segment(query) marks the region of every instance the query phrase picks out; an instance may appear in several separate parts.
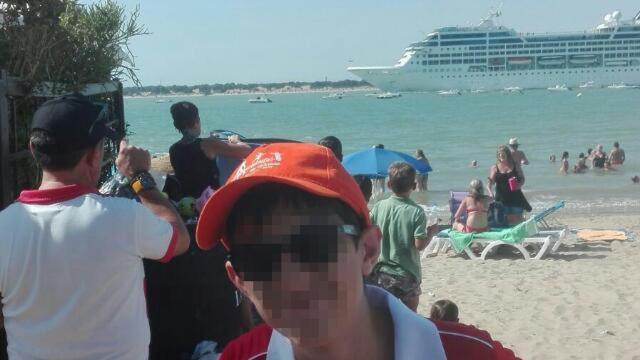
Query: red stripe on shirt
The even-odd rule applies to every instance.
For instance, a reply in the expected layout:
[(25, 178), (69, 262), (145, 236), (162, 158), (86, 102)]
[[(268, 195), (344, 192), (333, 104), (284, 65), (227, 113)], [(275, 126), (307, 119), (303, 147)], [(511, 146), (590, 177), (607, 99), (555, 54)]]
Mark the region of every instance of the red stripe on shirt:
[(163, 263), (167, 263), (168, 262), (173, 258), (177, 244), (178, 236), (178, 231), (176, 227), (172, 225), (172, 236), (169, 245), (165, 254), (159, 261)]
[(21, 192), (17, 200), (17, 201), (25, 204), (44, 205), (49, 205), (70, 200), (82, 195), (94, 193), (98, 193), (97, 188), (76, 184), (69, 185), (49, 189), (37, 190), (26, 190)]

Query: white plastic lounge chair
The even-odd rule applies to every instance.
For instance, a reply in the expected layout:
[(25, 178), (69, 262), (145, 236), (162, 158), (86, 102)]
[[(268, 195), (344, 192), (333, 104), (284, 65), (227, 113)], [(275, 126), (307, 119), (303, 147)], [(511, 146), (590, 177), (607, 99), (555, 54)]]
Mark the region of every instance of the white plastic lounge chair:
[[(471, 250), (470, 245), (461, 250), (471, 259), (485, 259), (487, 255), (492, 253), (499, 245), (508, 245), (513, 247), (519, 251), (525, 259), (542, 259), (546, 254), (556, 252), (562, 241), (566, 236), (566, 229), (556, 230), (550, 230), (545, 218), (564, 206), (564, 202), (558, 202), (551, 207), (540, 212), (527, 220), (529, 230), (526, 237), (517, 242), (509, 242), (493, 239), (485, 239), (479, 236), (475, 236), (469, 245), (473, 244), (482, 248), (481, 254), (477, 255)], [(423, 259), (429, 256), (436, 256), (439, 252), (444, 252), (451, 248), (451, 243), (447, 232), (442, 232), (434, 237), (422, 254)], [(453, 216), (464, 196), (467, 194), (463, 192), (451, 192), (450, 208)], [(531, 245), (535, 248), (531, 254), (527, 247)], [(546, 230), (539, 230), (540, 227)]]
[[(556, 242), (551, 235), (542, 236), (538, 236), (538, 231), (535, 219), (531, 218), (525, 222), (514, 227), (500, 230), (474, 234), (457, 233), (455, 236), (467, 238), (466, 244), (461, 245), (459, 238), (457, 244), (459, 252), (463, 252), (471, 259), (480, 259), (484, 260), (488, 255), (493, 253), (498, 246), (506, 245), (516, 249), (522, 255), (525, 260), (532, 259), (541, 259), (551, 250)], [(454, 246), (454, 239), (451, 238), (449, 231), (445, 231), (432, 239), (431, 248), (428, 247), (422, 255), (422, 259), (430, 254), (436, 254)], [(527, 248), (528, 245), (536, 245), (535, 256)], [(480, 254), (477, 254), (471, 249), (474, 245), (482, 250)]]

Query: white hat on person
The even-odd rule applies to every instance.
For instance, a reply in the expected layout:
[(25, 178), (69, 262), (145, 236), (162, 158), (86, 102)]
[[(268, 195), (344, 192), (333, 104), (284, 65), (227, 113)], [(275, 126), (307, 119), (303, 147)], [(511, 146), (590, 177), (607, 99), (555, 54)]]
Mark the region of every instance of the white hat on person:
[(513, 138), (509, 139), (508, 145), (519, 145), (518, 140), (517, 138)]

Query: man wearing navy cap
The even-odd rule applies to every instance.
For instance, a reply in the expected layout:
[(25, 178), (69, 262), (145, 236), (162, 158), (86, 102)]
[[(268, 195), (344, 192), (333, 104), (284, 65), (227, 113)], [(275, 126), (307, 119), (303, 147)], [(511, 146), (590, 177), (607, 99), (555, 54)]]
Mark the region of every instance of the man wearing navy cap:
[(10, 359), (144, 359), (148, 357), (149, 331), (144, 294), (142, 258), (167, 261), (189, 248), (189, 236), (179, 216), (158, 190), (149, 174), (150, 156), (148, 152), (122, 142), (116, 163), (121, 174), (132, 177), (132, 188), (141, 200), (141, 204), (129, 199), (105, 197), (97, 193), (96, 186), (100, 177), (105, 137), (116, 141), (116, 135), (108, 126), (107, 110), (78, 94), (47, 101), (34, 114), (30, 139), (30, 150), (42, 170), (42, 182), (37, 190), (23, 191), (16, 202), (0, 213), (0, 296)]

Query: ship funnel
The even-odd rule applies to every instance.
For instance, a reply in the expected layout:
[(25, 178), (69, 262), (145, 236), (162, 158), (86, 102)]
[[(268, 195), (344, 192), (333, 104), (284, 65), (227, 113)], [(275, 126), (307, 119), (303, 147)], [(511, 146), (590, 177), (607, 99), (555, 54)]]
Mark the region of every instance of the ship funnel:
[(614, 11), (612, 14), (612, 18), (616, 21), (620, 20), (622, 17), (622, 13), (619, 11)]

